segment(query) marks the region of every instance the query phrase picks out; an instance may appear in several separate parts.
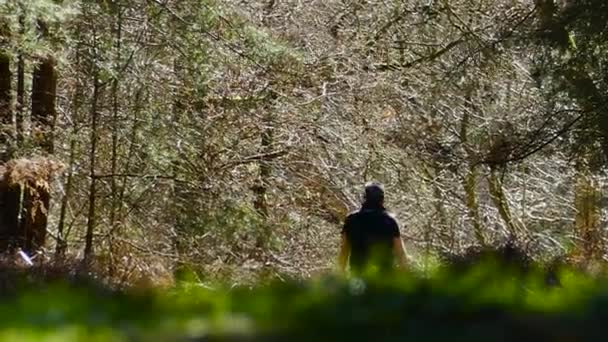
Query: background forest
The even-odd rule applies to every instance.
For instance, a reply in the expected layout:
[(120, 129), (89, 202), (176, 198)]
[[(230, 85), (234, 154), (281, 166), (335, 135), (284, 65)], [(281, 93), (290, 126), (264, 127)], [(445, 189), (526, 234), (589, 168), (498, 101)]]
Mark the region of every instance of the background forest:
[(243, 282), (265, 276), (307, 277), (333, 268), (341, 222), (348, 212), (358, 208), (362, 184), (373, 179), (386, 184), (388, 208), (397, 216), (413, 263), (425, 263), (428, 256), (460, 252), (471, 246), (497, 245), (511, 239), (540, 259), (563, 255), (579, 265), (602, 261), (605, 256), (605, 161), (608, 154), (608, 4), (603, 0), (465, 0), (133, 0), (98, 1), (4, 0), (0, 2), (0, 119), (2, 123), (2, 158), (6, 164), (36, 170), (36, 177), (49, 181), (48, 196), (38, 198), (47, 233), (40, 261), (64, 257), (90, 260), (111, 276), (125, 281), (142, 277), (167, 282), (178, 265), (189, 265), (203, 277)]

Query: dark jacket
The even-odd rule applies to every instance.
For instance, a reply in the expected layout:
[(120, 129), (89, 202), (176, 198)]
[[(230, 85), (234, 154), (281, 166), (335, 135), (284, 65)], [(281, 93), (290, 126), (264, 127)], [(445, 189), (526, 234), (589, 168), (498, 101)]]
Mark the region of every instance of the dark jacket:
[(352, 271), (360, 271), (371, 264), (378, 266), (382, 269), (391, 269), (394, 263), (393, 249), (393, 239), (400, 236), (399, 227), (395, 219), (381, 206), (374, 206), (364, 205), (360, 210), (349, 215), (346, 219), (342, 232), (346, 237), (350, 245), (350, 258), (349, 263)]

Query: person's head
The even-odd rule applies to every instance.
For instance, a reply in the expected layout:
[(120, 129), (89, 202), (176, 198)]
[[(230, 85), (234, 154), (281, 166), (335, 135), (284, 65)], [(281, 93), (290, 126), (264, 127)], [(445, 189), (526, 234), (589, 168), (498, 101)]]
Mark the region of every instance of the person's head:
[(384, 188), (382, 184), (377, 182), (370, 182), (365, 185), (364, 195), (364, 199), (363, 204), (369, 207), (383, 207), (384, 203)]

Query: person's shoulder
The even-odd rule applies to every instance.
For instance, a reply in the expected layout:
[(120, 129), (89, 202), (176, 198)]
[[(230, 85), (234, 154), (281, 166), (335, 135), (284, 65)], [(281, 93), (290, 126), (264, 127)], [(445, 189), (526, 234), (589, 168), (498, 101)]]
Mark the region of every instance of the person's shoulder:
[(384, 212), (384, 213), (386, 217), (392, 221), (393, 221), (396, 225), (398, 221), (397, 218), (394, 213), (387, 211)]
[(354, 211), (354, 212), (349, 213), (344, 220), (343, 231), (348, 233), (356, 223), (355, 223), (358, 219), (356, 218), (360, 215), (358, 211)]
[(354, 210), (356, 211), (351, 211), (348, 215), (347, 213), (346, 220), (348, 221), (353, 219), (360, 215), (360, 211), (358, 210)]

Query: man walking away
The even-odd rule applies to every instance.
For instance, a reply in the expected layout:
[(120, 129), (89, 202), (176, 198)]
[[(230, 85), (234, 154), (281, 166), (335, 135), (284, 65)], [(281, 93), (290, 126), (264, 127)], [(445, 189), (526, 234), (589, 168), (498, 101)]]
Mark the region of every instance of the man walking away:
[(341, 234), (341, 245), (339, 255), (339, 269), (345, 273), (348, 264), (352, 273), (357, 274), (366, 271), (368, 267), (384, 272), (392, 270), (395, 263), (404, 269), (406, 265), (406, 257), (401, 238), (398, 223), (386, 210), (384, 206), (384, 190), (382, 185), (376, 182), (365, 185), (364, 199), (361, 209), (351, 214), (346, 219)]

